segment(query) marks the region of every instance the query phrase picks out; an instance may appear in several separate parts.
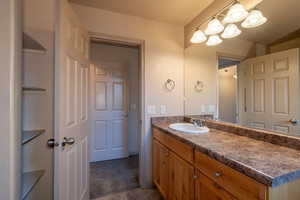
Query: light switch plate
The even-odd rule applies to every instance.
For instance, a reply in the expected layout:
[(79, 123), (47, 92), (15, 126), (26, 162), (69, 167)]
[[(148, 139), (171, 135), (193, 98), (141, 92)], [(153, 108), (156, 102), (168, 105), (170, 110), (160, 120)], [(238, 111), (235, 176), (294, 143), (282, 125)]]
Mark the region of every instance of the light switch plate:
[(203, 103), (201, 106), (201, 113), (206, 113), (206, 107)]
[(216, 106), (212, 104), (213, 105), (209, 105), (208, 108), (208, 112), (210, 113), (214, 113), (216, 110)]
[(160, 108), (160, 114), (166, 114), (167, 112), (167, 110), (166, 105), (161, 105)]
[(148, 105), (148, 109), (146, 110), (148, 110), (148, 114), (153, 114), (151, 115), (156, 114), (156, 106), (154, 105)]

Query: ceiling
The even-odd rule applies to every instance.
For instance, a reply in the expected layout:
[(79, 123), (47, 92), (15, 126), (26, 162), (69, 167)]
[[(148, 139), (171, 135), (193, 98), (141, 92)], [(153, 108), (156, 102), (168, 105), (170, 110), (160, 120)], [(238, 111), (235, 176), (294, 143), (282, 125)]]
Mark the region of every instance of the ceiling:
[(264, 44), (269, 44), (296, 30), (300, 28), (300, 22), (299, 24), (300, 14), (300, 0), (264, 0), (258, 7), (268, 19), (267, 23), (259, 27), (251, 29), (242, 29), (242, 35), (240, 36), (242, 39), (246, 39), (250, 41), (258, 42)]
[(129, 15), (137, 16), (142, 17), (148, 19), (165, 22), (173, 24), (184, 25), (188, 23), (204, 9), (215, 0), (70, 0), (71, 2), (76, 3), (83, 5), (102, 9)]

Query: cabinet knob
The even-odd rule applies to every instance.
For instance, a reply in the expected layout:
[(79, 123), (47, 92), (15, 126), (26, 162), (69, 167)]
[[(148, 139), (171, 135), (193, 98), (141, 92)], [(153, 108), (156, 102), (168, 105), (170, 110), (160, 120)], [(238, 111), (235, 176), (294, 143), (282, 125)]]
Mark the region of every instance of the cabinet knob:
[(217, 178), (222, 176), (222, 173), (221, 172), (217, 172), (213, 175), (216, 177), (217, 177)]
[(195, 175), (194, 174), (193, 179), (198, 179), (198, 177), (199, 176)]

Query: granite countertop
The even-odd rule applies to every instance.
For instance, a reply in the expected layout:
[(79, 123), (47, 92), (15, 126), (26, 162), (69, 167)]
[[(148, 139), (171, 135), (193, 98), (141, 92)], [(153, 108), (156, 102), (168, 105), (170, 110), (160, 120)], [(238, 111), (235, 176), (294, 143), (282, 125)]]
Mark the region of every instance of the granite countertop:
[(210, 129), (209, 133), (197, 135), (187, 134), (167, 128), (171, 122), (165, 121), (152, 121), (153, 126), (166, 132), (175, 137), (183, 142), (193, 146), (195, 148), (201, 152), (238, 171), (258, 181), (259, 182), (268, 186), (275, 187), (300, 178), (300, 151), (295, 149), (277, 145), (243, 136), (241, 136), (228, 132), (215, 129)]

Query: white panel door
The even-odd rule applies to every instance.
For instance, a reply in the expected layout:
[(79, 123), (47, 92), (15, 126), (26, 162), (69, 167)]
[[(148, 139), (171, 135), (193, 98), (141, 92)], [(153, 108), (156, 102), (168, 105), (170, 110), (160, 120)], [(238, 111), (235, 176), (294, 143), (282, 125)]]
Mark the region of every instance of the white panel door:
[(128, 157), (128, 104), (127, 97), (128, 99), (127, 90), (127, 76), (122, 69), (122, 66), (118, 63), (103, 63), (100, 65), (95, 64), (91, 65), (91, 96), (92, 128), (92, 132), (90, 149), (91, 151), (91, 162), (100, 161)]
[(60, 145), (56, 150), (55, 158), (56, 162), (55, 175), (55, 196), (60, 200), (85, 200), (89, 199), (89, 190), (88, 149), (89, 119), (88, 113), (89, 79), (89, 68), (88, 49), (89, 41), (87, 32), (79, 22), (78, 18), (72, 10), (67, 0), (58, 1), (59, 17), (56, 32), (56, 57), (55, 80), (55, 136)]
[(300, 120), (299, 103), (299, 48), (250, 59), (244, 62), (240, 65), (239, 76), (239, 84), (240, 120), (243, 125), (249, 125), (256, 128), (263, 129), (273, 130), (291, 135), (298, 134), (300, 135), (299, 130), (300, 130), (299, 123), (293, 123), (293, 119)]

